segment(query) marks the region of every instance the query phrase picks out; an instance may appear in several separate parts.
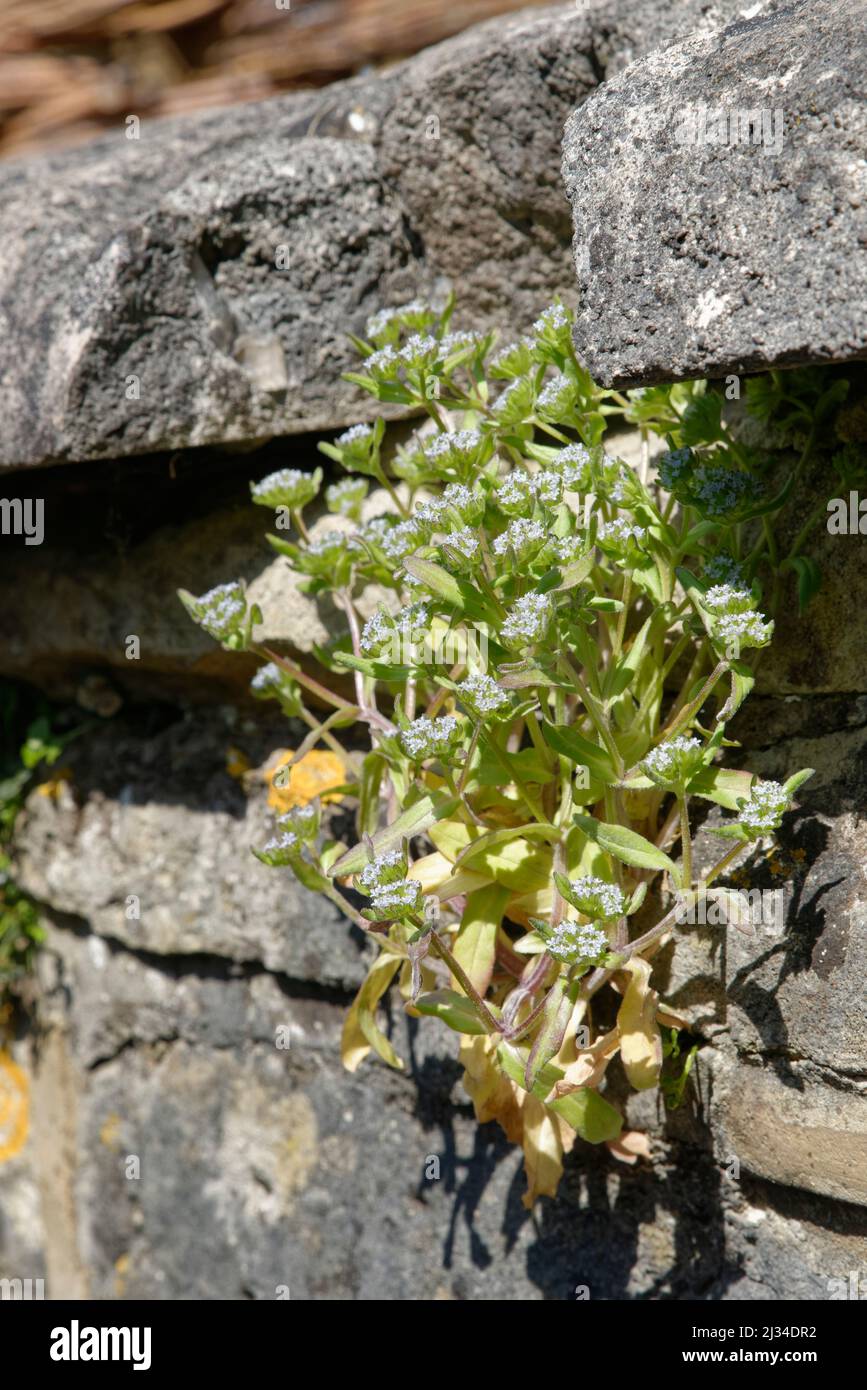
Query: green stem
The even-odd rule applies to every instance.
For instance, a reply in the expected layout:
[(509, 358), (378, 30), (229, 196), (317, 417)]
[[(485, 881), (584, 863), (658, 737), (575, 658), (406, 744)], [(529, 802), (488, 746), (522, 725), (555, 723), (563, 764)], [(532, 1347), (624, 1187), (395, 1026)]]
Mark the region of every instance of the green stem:
[(682, 890), (689, 890), (692, 882), (692, 845), (688, 813), (688, 798), (685, 793), (678, 797), (680, 819), (682, 860), (681, 872)]
[(747, 842), (739, 842), (724, 855), (705, 875), (702, 880), (702, 886), (707, 887), (736, 859), (747, 846)]
[(436, 953), (442, 958), (473, 1004), (487, 1033), (502, 1033), (503, 1029), (500, 1023), (491, 1012), (465, 972), (448, 947), (436, 931), (431, 931), (431, 944)]

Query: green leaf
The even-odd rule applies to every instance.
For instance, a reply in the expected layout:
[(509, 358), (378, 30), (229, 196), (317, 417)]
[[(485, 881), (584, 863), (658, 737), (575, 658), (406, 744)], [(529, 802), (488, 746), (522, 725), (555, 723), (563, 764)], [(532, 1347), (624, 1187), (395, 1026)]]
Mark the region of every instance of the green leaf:
[(483, 997), (488, 988), (494, 968), (497, 934), (511, 890), (496, 884), (492, 884), (468, 893), (460, 927), (452, 947), (453, 956), (463, 968), (478, 993)]
[(412, 668), (401, 665), (393, 665), (366, 658), (357, 657), (351, 652), (343, 650), (333, 652), (333, 664), (338, 667), (346, 667), (358, 671), (367, 676), (384, 681), (405, 681), (412, 673)]
[(387, 763), (383, 755), (377, 752), (370, 752), (363, 758), (359, 787), (359, 803), (357, 815), (357, 832), (361, 838), (366, 834), (374, 835), (379, 819), (379, 794)]
[(485, 1034), (486, 1030), (472, 1002), (465, 996), (451, 989), (443, 988), (417, 998), (413, 1007), (421, 1014), (439, 1018), (455, 1031), (472, 1035)]
[(574, 1008), (575, 997), (581, 983), (577, 981), (570, 987), (565, 976), (559, 975), (545, 999), (538, 1031), (530, 1049), (525, 1068), (524, 1086), (528, 1091), (532, 1091), (534, 1083), (541, 1070), (559, 1052)]
[(729, 698), (716, 717), (717, 723), (725, 723), (732, 717), (750, 693), (755, 683), (755, 678), (747, 666), (742, 661), (730, 660), (731, 688)]
[(572, 818), (587, 837), (609, 853), (630, 866), (645, 869), (667, 870), (678, 883), (678, 870), (672, 860), (661, 850), (636, 832), (619, 825), (599, 822), (592, 817), (578, 814)]
[[(586, 1088), (549, 1102), (547, 1098), (554, 1086), (564, 1075), (563, 1070), (549, 1062), (538, 1071), (531, 1093), (547, 1104), (547, 1108), (559, 1115), (587, 1142), (597, 1144), (616, 1138), (622, 1130), (622, 1118), (615, 1109), (594, 1090)], [(526, 1049), (520, 1049), (504, 1042), (498, 1049), (498, 1059), (503, 1072), (514, 1082), (525, 1090), (525, 1075), (527, 1062)]]
[(703, 769), (688, 784), (687, 790), (690, 795), (696, 795), (720, 805), (730, 811), (738, 811), (738, 799), (748, 798), (753, 774), (738, 770), (713, 767)]
[(635, 636), (627, 654), (621, 657), (613, 668), (608, 672), (603, 690), (603, 694), (606, 699), (613, 699), (624, 693), (631, 683), (638, 671), (645, 649), (648, 635), (654, 614), (646, 619), (639, 632)]
[(797, 579), (799, 611), (802, 615), (809, 604), (820, 588), (822, 576), (819, 565), (811, 558), (804, 555), (786, 558), (781, 567), (782, 570), (791, 569), (795, 572)]
[(606, 751), (585, 738), (572, 726), (550, 724), (546, 720), (541, 726), (544, 739), (554, 751), (569, 759), (573, 764), (586, 766), (591, 776), (607, 784), (614, 784), (617, 779), (611, 758)]
[[(424, 796), (400, 815), (394, 822), (377, 833), (372, 841), (375, 854), (380, 855), (398, 846), (402, 840), (421, 834), (436, 822), (451, 815), (460, 803), (456, 797), (437, 794), (430, 794)], [(339, 877), (360, 872), (368, 861), (367, 846), (361, 842), (343, 855), (330, 869), (329, 877)]]
[(800, 771), (794, 774), (783, 784), (786, 792), (789, 797), (793, 796), (800, 786), (815, 774), (815, 769), (808, 768)]
[(433, 593), (458, 609), (463, 609), (463, 598), (459, 581), (446, 570), (433, 561), (410, 555), (402, 561), (404, 569)]
[(587, 1142), (594, 1144), (604, 1143), (616, 1139), (622, 1131), (623, 1121), (618, 1111), (593, 1088), (583, 1088), (564, 1097), (548, 1102), (548, 1108), (559, 1115)]

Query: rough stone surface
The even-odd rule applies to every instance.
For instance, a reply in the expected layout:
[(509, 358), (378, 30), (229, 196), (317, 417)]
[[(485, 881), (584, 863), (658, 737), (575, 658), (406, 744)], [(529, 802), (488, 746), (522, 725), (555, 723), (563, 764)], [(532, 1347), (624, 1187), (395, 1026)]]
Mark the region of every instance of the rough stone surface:
[[(71, 780), (61, 783), (54, 798), (34, 793), (22, 818), (16, 878), (34, 898), (61, 913), (87, 922), (90, 931), (141, 952), (163, 956), (209, 955), (240, 963), (253, 961), (295, 980), (314, 982), (323, 988), (356, 988), (363, 978), (370, 949), (358, 928), (347, 929), (337, 909), (300, 886), (290, 874), (271, 871), (252, 856), (250, 845), (262, 846), (273, 832), (275, 812), (266, 806), (263, 786), (250, 785), (250, 798), (225, 768), (229, 749), (237, 746), (257, 767), (274, 748), (294, 746), (286, 724), (273, 726), (270, 737), (258, 727), (228, 726), (215, 716), (184, 719), (145, 740), (108, 727), (94, 739), (70, 748), (63, 761)], [(140, 917), (128, 915), (128, 895), (139, 898)]]
[(346, 333), (360, 333), (372, 311), (456, 284), (467, 323), (526, 325), (555, 292), (571, 292), (568, 213), (559, 183), (559, 140), (566, 115), (617, 62), (737, 12), (734, 0), (708, 7), (703, 0), (602, 0), (579, 11), (572, 5), (497, 20), (437, 47), (383, 76), (195, 118), (142, 125), (139, 140), (126, 140), (122, 131), (75, 152), (7, 166), (0, 173), (0, 374), (4, 420), (0, 465), (12, 467), (131, 454), (334, 427), (371, 414), (372, 401), (338, 378), (351, 362)]
[[(863, 98), (867, 64), (861, 0), (801, 0), (650, 54), (607, 83), (570, 117), (564, 140), (563, 172), (573, 209), (579, 304), (574, 337), (589, 371), (605, 385), (636, 385), (699, 376), (746, 372), (799, 363), (842, 361), (867, 356), (867, 114)], [(719, 136), (683, 142), (695, 114), (704, 112), (714, 122), (720, 112), (729, 122)], [(770, 124), (750, 137), (737, 125), (733, 144), (731, 119), (763, 111)]]

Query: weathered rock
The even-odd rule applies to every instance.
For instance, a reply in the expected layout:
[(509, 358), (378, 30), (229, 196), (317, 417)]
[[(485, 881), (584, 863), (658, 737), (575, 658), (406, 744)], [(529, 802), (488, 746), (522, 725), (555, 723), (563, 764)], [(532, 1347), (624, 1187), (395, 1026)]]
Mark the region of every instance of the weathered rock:
[(729, 1154), (713, 1155), (700, 1113), (643, 1110), (642, 1121), (653, 1137), (654, 1166), (616, 1167), (605, 1151), (577, 1145), (556, 1201), (543, 1200), (533, 1221), (520, 1205), (521, 1161), (493, 1124), (477, 1128), (457, 1081), (452, 1041), (430, 1020), (414, 1024), (395, 1014), (391, 1034), (411, 1068), (405, 1075), (368, 1062), (354, 1077), (341, 1072), (337, 1058), (341, 1009), (287, 990), (279, 979), (259, 968), (234, 978), (205, 963), (146, 959), (91, 935), (48, 922), (34, 1034), (15, 1049), (33, 1077), (33, 1129), (25, 1152), (0, 1174), (4, 1194), (27, 1173), (32, 1183), (29, 1248), (0, 1229), (0, 1270), (11, 1277), (45, 1277), (47, 1298), (170, 1299), (339, 1299), (574, 1299), (576, 1284), (589, 1285), (591, 1299), (670, 1298), (828, 1298), (864, 1262), (864, 1213), (812, 1193), (808, 1199), (747, 1173), (733, 1181)]
[(97, 936), (123, 942), (134, 950), (162, 956), (206, 955), (240, 963), (253, 961), (293, 979), (346, 990), (361, 983), (370, 949), (358, 928), (349, 929), (337, 909), (300, 886), (290, 872), (267, 868), (252, 856), (250, 845), (262, 846), (273, 833), (274, 813), (265, 806), (264, 793), (247, 797), (225, 768), (228, 749), (237, 745), (256, 763), (293, 736), (284, 726), (272, 726), (271, 734), (224, 724), (215, 716), (189, 718), (145, 740), (109, 727), (84, 745), (72, 745), (64, 759), (72, 778), (51, 797), (34, 792), (21, 819), (16, 880), (39, 901), (61, 913), (82, 919)]
[(766, 1069), (736, 1065), (727, 1070), (717, 1063), (714, 1067), (717, 1151), (735, 1158), (751, 1172), (787, 1187), (799, 1188), (867, 1206), (867, 1107), (863, 1093), (844, 1091), (820, 1084), (812, 1084), (794, 1072), (784, 1081)]
[(0, 465), (13, 467), (133, 454), (221, 441), (252, 440), (345, 424), (370, 415), (373, 403), (339, 378), (352, 359), (345, 334), (359, 333), (374, 310), (456, 285), (467, 322), (524, 325), (557, 291), (570, 292), (568, 217), (559, 184), (559, 138), (566, 115), (601, 79), (600, 45), (611, 63), (736, 12), (736, 0), (722, 0), (709, 12), (701, 0), (648, 0), (635, 17), (633, 0), (606, 0), (578, 13), (573, 5), (481, 26), (377, 78), (186, 120), (143, 124), (136, 140), (124, 130), (80, 150), (3, 168), (0, 366), (4, 420)]
[[(606, 385), (635, 385), (689, 377), (746, 372), (790, 364), (844, 361), (867, 356), (867, 112), (862, 101), (867, 65), (861, 0), (802, 0), (650, 54), (600, 89), (567, 123), (562, 170), (573, 208), (579, 303), (574, 339), (591, 374)], [(758, 116), (759, 126), (747, 127), (749, 115)]]

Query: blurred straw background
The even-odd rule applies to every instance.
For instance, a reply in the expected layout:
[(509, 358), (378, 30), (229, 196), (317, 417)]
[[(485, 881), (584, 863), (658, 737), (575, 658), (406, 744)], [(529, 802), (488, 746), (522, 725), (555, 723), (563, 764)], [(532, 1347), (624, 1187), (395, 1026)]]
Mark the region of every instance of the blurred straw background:
[(388, 64), (495, 14), (544, 2), (538, 0), (305, 0), (0, 0), (0, 159), (82, 141), (121, 123), (127, 115), (166, 116), (200, 108), (262, 99), (283, 91), (324, 84), (367, 67)]

